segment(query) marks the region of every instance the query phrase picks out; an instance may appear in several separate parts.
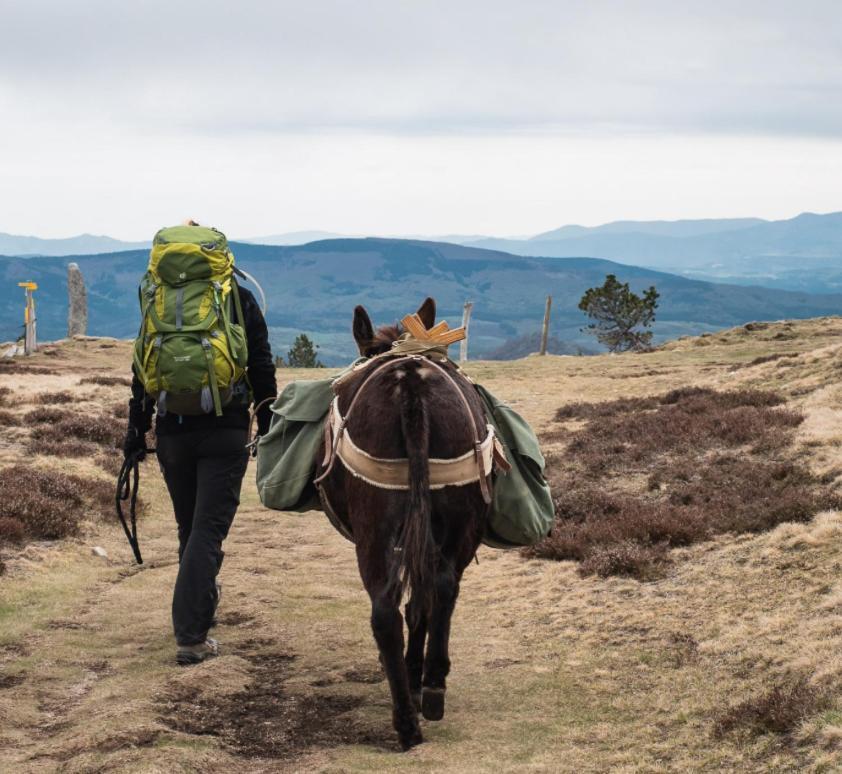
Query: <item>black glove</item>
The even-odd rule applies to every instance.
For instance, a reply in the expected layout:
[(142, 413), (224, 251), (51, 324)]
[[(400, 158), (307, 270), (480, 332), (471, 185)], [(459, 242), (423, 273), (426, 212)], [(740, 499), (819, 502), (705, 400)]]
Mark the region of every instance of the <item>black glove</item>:
[(129, 426), (124, 442), (123, 447), (124, 458), (134, 457), (138, 462), (143, 460), (146, 455), (146, 441), (145, 434), (140, 433), (135, 426)]

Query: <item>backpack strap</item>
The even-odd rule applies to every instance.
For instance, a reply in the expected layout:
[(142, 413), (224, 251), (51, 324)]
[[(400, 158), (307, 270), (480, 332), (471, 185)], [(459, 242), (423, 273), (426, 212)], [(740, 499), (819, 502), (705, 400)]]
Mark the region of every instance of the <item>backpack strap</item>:
[(208, 338), (202, 338), (201, 342), (205, 355), (207, 364), (209, 384), (211, 390), (215, 415), (218, 417), (223, 415), (214, 361), (213, 348)]
[[(233, 296), (233, 303), (238, 323), (242, 328), (246, 338), (248, 334), (242, 308), (242, 304), (239, 291), (239, 286), (233, 274), (231, 280), (231, 291), (229, 295)], [(254, 402), (254, 398), (253, 389), (248, 374), (247, 368), (244, 369), (243, 377), (248, 388), (249, 405)]]
[[(213, 282), (214, 305), (216, 307), (218, 319), (221, 319), (227, 340), (229, 343), (229, 347), (232, 346), (234, 340), (232, 337), (230, 326), (229, 314), (226, 308), (227, 304), (223, 305), (220, 293), (222, 289), (220, 283)], [(236, 287), (234, 285), (228, 295), (236, 292)]]
[(241, 299), (239, 293), (239, 286), (232, 274), (231, 281), (231, 295), (233, 295), (234, 305), (238, 322), (245, 332), (246, 327), (242, 308)]

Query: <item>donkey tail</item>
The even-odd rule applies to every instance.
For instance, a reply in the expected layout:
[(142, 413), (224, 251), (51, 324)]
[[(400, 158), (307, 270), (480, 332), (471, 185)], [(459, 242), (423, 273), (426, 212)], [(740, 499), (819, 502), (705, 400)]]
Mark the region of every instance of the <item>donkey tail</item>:
[(409, 489), (406, 508), (399, 540), (400, 560), (395, 566), (402, 590), (411, 589), (413, 599), (420, 603), (420, 611), (427, 612), (432, 609), (435, 592), (435, 542), (432, 530), (429, 464), (430, 422), (426, 398), (426, 385), (415, 369), (407, 369), (405, 378), (401, 380), (400, 414), (402, 430), (407, 452), (409, 475)]

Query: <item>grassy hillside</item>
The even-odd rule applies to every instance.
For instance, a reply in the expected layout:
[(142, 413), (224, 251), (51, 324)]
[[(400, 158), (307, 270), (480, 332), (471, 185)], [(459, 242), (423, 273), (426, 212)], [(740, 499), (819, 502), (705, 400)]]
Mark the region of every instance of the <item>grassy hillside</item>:
[[(804, 317), (833, 313), (842, 307), (842, 295), (818, 295), (714, 284), (591, 258), (530, 258), (450, 244), (386, 239), (338, 239), (291, 247), (236, 244), (237, 261), (261, 281), (269, 299), (268, 319), (275, 348), (284, 354), (298, 332), (305, 331), (321, 344), (323, 358), (332, 365), (346, 362), (355, 354), (349, 326), (354, 305), (364, 303), (379, 321), (393, 320), (415, 307), (426, 294), (437, 297), (441, 316), (458, 323), (465, 299), (475, 301), (470, 353), (480, 357), (512, 339), (539, 331), (546, 293), (554, 294), (552, 335), (562, 341), (592, 347), (595, 342), (580, 331), (586, 320), (576, 306), (586, 288), (602, 283), (606, 273), (613, 272), (638, 290), (655, 283), (662, 296), (656, 327), (656, 340), (719, 329), (753, 320)], [(89, 333), (125, 337), (135, 336), (138, 319), (136, 288), (147, 258), (144, 250), (76, 258), (88, 282), (91, 307)], [(0, 340), (13, 337), (21, 324), (21, 294), (15, 283), (24, 278), (39, 282), (38, 309), (41, 336), (49, 340), (63, 336), (66, 329), (66, 258), (0, 259)]]
[[(484, 549), (466, 574), (454, 622), (448, 713), (440, 724), (425, 723), (426, 743), (406, 756), (397, 752), (390, 732), (388, 692), (379, 669), (352, 549), (318, 513), (298, 515), (263, 511), (250, 480), (227, 545), (219, 636), (225, 655), (194, 670), (173, 667), (168, 602), (175, 571), (176, 536), (164, 489), (154, 462), (145, 464), (142, 487), (147, 510), (140, 527), (147, 564), (138, 570), (115, 522), (91, 516), (70, 539), (1, 550), (7, 570), (0, 583), (0, 771), (376, 771), (531, 772), (838, 771), (842, 765), (842, 515), (826, 510), (805, 523), (785, 523), (767, 532), (721, 535), (671, 551), (671, 562), (651, 581), (583, 574), (575, 561), (552, 562)], [(678, 388), (775, 391), (785, 399), (783, 409), (803, 415), (791, 438), (796, 459), (834, 491), (841, 486), (842, 394), (838, 381), (842, 319), (832, 318), (740, 328), (678, 341), (652, 354), (472, 363), (469, 374), (509, 401), (540, 431), (551, 455), (586, 425), (577, 419), (559, 436), (559, 409), (584, 402), (611, 406), (620, 398), (639, 403)], [(39, 407), (35, 394), (77, 390), (79, 380), (125, 373), (129, 354), (125, 344), (80, 340), (1, 371), (0, 384), (13, 396), (5, 410), (20, 418)], [(23, 461), (42, 471), (108, 481), (99, 452), (75, 457), (40, 454), (29, 422), (5, 427), (0, 437), (0, 473)], [(126, 398), (124, 385), (89, 384), (76, 413), (84, 419)], [(629, 469), (612, 482), (639, 491), (639, 473)], [(90, 554), (93, 545), (106, 548), (106, 560)]]

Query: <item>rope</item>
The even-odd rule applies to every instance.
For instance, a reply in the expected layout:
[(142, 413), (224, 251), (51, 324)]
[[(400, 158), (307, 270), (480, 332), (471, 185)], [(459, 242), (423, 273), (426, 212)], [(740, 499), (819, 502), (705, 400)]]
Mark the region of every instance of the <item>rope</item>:
[(447, 346), (417, 339), (412, 337), (411, 334), (405, 333), (397, 340), (393, 342), (391, 350), (386, 355), (424, 355), (429, 356), (434, 355), (443, 360), (447, 360)]
[(257, 453), (257, 445), (260, 439), (260, 435), (253, 435), (254, 422), (257, 417), (258, 411), (266, 404), (277, 400), (277, 396), (271, 396), (258, 403), (253, 409), (250, 417), (247, 436), (248, 440), (246, 447), (249, 451), (252, 457), (256, 457)]
[[(147, 453), (155, 453), (156, 449), (144, 449), (135, 451), (125, 459), (118, 475), (115, 502), (117, 514), (138, 565), (143, 565), (137, 533), (136, 506), (139, 483), (139, 461)], [(130, 505), (129, 510), (130, 527), (122, 508), (122, 503), (127, 501)]]

